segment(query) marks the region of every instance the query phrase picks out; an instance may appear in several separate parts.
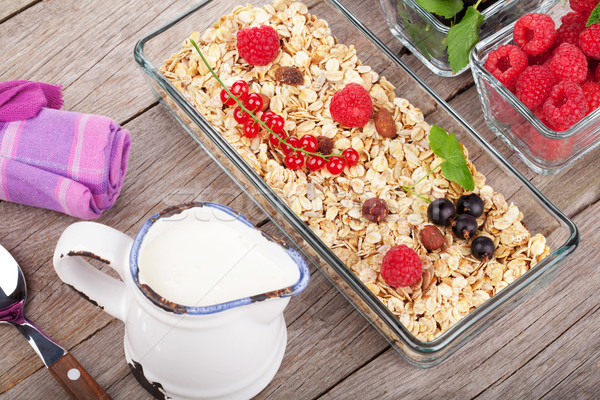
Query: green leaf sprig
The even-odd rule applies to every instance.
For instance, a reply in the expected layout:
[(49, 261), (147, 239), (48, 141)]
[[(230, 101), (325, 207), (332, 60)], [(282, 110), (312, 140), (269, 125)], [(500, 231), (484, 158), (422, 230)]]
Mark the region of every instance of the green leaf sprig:
[(591, 26), (591, 25), (596, 23), (600, 23), (600, 2), (594, 9), (590, 15), (590, 16), (587, 21), (586, 26), (587, 27)]
[(334, 156), (342, 157), (342, 155), (337, 153), (326, 154), (310, 152), (302, 148), (295, 147), (289, 144), (286, 140), (276, 133), (261, 120), (251, 111), (246, 108), (242, 101), (238, 100), (238, 96), (233, 95), (209, 64), (199, 47), (191, 37), (189, 40), (210, 72), (220, 85), (226, 92), (240, 107), (244, 112), (248, 113), (253, 120), (264, 128), (269, 133), (273, 135), (278, 139), (279, 143), (283, 143), (295, 152), (301, 152), (307, 155), (318, 157), (320, 157), (326, 160)]
[(401, 189), (418, 197), (428, 202), (432, 201), (414, 192), (412, 189), (431, 174), (441, 168), (442, 173), (445, 178), (458, 184), (465, 190), (470, 191), (474, 190), (474, 180), (466, 161), (464, 154), (456, 136), (452, 133), (448, 133), (442, 128), (436, 125), (432, 125), (428, 138), (431, 150), (436, 155), (444, 160), (416, 182), (409, 186), (402, 186)]
[(427, 11), (441, 16), (447, 19), (453, 19), (446, 41), (448, 57), (451, 69), (456, 74), (469, 64), (469, 54), (472, 49), (479, 41), (478, 30), (485, 18), (477, 9), (483, 0), (478, 0), (475, 5), (467, 7), (465, 14), (457, 24), (455, 20), (457, 15), (463, 10), (464, 4), (462, 0), (416, 0), (419, 5)]

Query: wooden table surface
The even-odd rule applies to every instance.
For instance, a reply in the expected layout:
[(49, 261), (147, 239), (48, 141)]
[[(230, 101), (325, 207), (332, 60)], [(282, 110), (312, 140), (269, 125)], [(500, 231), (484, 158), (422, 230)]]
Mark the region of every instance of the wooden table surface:
[[(600, 271), (598, 267), (600, 160), (598, 149), (558, 175), (544, 176), (533, 173), (495, 137), (485, 125), (470, 72), (449, 80), (434, 76), (389, 34), (378, 2), (347, 1), (363, 21), (479, 131), (561, 210), (576, 222), (582, 235), (578, 250), (566, 261), (552, 282), (436, 367), (425, 371), (406, 365), (392, 348), (318, 271), (314, 272), (308, 289), (292, 300), (285, 313), (288, 330), (288, 344), (283, 364), (272, 382), (257, 398), (264, 399), (312, 399), (316, 398), (395, 399), (597, 398), (600, 391), (600, 294)], [(5, 0), (0, 2), (0, 80), (26, 79), (64, 85), (65, 110), (109, 116), (132, 132), (132, 145), (129, 169), (120, 197), (114, 207), (97, 220), (133, 236), (146, 218), (165, 206), (189, 200), (209, 200), (228, 204), (257, 221), (269, 225), (256, 207), (153, 98), (132, 57), (135, 41), (188, 9), (192, 4), (185, 0)], [(11, 252), (24, 270), (30, 293), (25, 314), (55, 340), (69, 350), (114, 399), (146, 399), (151, 397), (140, 387), (128, 369), (123, 352), (123, 324), (82, 299), (57, 278), (51, 260), (55, 244), (62, 231), (77, 219), (54, 212), (0, 201), (0, 243)], [(0, 326), (0, 399), (62, 399), (67, 397), (17, 330), (5, 325)], [(316, 6), (321, 0), (308, 2)]]

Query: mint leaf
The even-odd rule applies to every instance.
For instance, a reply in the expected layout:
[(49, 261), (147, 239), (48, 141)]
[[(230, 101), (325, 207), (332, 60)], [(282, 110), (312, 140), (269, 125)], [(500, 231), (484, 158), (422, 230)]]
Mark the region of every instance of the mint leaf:
[(586, 27), (588, 27), (596, 23), (600, 23), (600, 2), (594, 9), (591, 14), (586, 24)]
[(445, 160), (441, 163), (442, 174), (448, 179), (457, 183), (466, 190), (471, 191), (474, 189), (474, 182), (473, 177), (467, 165), (466, 160), (459, 142), (453, 133), (448, 134), (444, 129), (436, 125), (432, 125), (429, 135), (429, 143), (432, 150), (437, 156)]
[(469, 63), (469, 54), (471, 50), (479, 40), (477, 31), (484, 19), (484, 16), (478, 12), (473, 6), (467, 8), (466, 14), (459, 23), (453, 26), (449, 29), (447, 41), (449, 61), (452, 71), (456, 73), (463, 69)]
[(462, 0), (416, 0), (419, 5), (425, 10), (430, 12), (444, 17), (448, 19), (452, 18), (459, 12), (463, 9), (464, 5)]

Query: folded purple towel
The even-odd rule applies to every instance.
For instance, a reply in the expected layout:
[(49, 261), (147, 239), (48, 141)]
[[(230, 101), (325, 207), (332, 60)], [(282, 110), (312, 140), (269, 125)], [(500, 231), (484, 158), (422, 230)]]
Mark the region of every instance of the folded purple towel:
[[(96, 218), (113, 205), (121, 190), (127, 168), (130, 143), (130, 133), (107, 117), (63, 111), (40, 107), (35, 116), (24, 120), (11, 120), (0, 123), (0, 199), (54, 210), (85, 219)], [(55, 97), (41, 101), (32, 91), (23, 96), (23, 90), (9, 102), (1, 103), (2, 86), (0, 82), (0, 122), (6, 118), (5, 106), (9, 104), (8, 118), (12, 118), (19, 109), (15, 104), (15, 99), (26, 100), (25, 105), (37, 104), (56, 105)]]
[(0, 82), (0, 121), (15, 121), (35, 117), (42, 107), (46, 107), (56, 109), (60, 109), (63, 103), (61, 87), (39, 82), (29, 81), (9, 81), (5, 82)]

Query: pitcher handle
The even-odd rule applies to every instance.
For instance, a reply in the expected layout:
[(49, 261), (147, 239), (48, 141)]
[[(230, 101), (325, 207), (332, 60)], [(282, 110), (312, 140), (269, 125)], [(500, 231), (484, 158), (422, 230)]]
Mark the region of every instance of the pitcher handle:
[[(129, 253), (133, 240), (128, 236), (110, 227), (98, 223), (85, 221), (72, 224), (62, 233), (55, 250), (53, 261), (56, 272), (61, 279), (77, 291), (80, 295), (103, 309), (111, 315), (123, 321), (125, 320), (127, 305), (126, 287), (125, 282), (127, 278), (129, 261)], [(89, 257), (100, 261), (108, 265), (117, 272), (121, 280), (113, 278), (97, 269), (81, 257)]]

